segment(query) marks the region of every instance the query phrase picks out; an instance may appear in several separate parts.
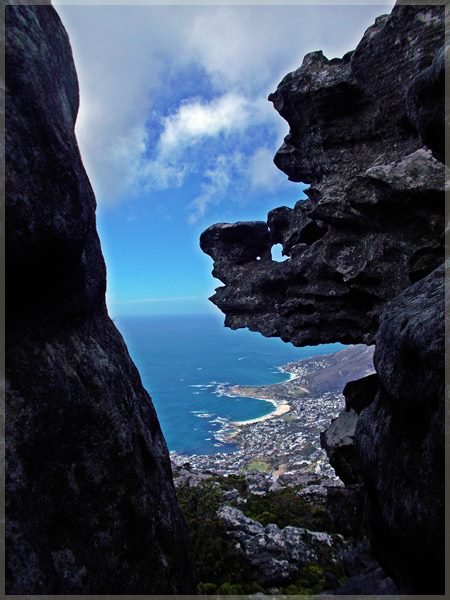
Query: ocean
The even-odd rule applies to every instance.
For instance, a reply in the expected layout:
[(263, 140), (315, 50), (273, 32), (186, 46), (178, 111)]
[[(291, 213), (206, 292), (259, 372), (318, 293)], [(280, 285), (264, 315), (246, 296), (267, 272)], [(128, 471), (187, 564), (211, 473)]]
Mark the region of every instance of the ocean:
[(217, 440), (215, 435), (227, 420), (239, 421), (259, 417), (274, 411), (274, 405), (267, 401), (250, 398), (229, 397), (223, 394), (223, 384), (260, 385), (278, 383), (288, 380), (290, 376), (279, 369), (286, 363), (315, 355), (335, 352), (345, 347), (340, 344), (331, 344), (297, 348), (276, 338), (267, 338), (245, 329), (233, 331), (223, 326), (223, 315), (203, 315), (182, 315), (117, 317), (115, 321), (127, 344), (130, 353), (140, 372), (144, 385), (152, 397), (169, 450), (190, 454), (210, 454), (235, 451), (235, 445)]

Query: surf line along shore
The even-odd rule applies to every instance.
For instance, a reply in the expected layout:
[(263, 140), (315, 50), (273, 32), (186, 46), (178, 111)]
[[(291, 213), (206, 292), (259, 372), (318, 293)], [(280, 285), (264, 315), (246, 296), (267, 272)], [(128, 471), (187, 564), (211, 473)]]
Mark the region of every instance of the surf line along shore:
[[(265, 415), (251, 419), (242, 421), (230, 421), (231, 426), (243, 426), (248, 425), (267, 420), (268, 419), (288, 413), (291, 409), (290, 405), (286, 403), (280, 403), (275, 400), (266, 398), (254, 398), (259, 400), (263, 400), (267, 402), (270, 402), (276, 406), (275, 410)], [(250, 396), (253, 398), (255, 396)]]
[[(266, 386), (245, 386), (235, 385), (228, 388), (223, 394), (232, 397), (238, 396), (243, 397), (248, 397), (271, 403), (275, 406), (275, 410), (262, 416), (246, 420), (230, 421), (229, 424), (234, 427), (239, 427), (253, 424), (286, 414), (292, 409), (286, 398), (281, 397), (275, 398), (268, 396), (260, 396), (261, 392), (264, 388), (268, 388), (272, 391), (277, 388), (281, 393), (285, 385), (290, 383), (298, 377), (297, 373), (291, 371), (290, 372), (286, 366), (277, 368), (281, 371), (290, 375), (288, 381), (277, 383)], [(303, 388), (299, 388), (298, 392), (308, 392)]]

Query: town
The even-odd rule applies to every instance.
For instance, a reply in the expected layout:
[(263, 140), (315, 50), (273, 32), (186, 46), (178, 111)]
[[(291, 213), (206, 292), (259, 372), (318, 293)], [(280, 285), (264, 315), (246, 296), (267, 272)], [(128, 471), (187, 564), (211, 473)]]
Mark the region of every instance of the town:
[(266, 386), (224, 386), (223, 395), (251, 397), (271, 400), (277, 407), (287, 407), (282, 411), (244, 423), (225, 421), (215, 438), (223, 442), (233, 442), (239, 448), (234, 452), (205, 455), (189, 455), (171, 452), (173, 466), (178, 467), (188, 464), (194, 471), (215, 473), (221, 475), (239, 474), (254, 471), (265, 474), (274, 480), (291, 476), (300, 479), (314, 476), (336, 480), (336, 475), (320, 445), (320, 435), (338, 415), (344, 407), (343, 388), (348, 381), (363, 377), (373, 372), (373, 347), (356, 344), (334, 354), (315, 356), (285, 365), (282, 369), (291, 375), (291, 380), (278, 384)]

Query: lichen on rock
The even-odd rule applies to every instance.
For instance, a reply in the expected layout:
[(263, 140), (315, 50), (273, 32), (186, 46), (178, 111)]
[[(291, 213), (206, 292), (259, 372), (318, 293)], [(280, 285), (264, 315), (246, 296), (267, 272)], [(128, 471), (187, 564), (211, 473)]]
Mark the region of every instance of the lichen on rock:
[(230, 506), (224, 506), (219, 510), (218, 515), (225, 525), (229, 534), (244, 552), (255, 571), (258, 581), (266, 585), (274, 584), (278, 585), (292, 582), (306, 565), (320, 563), (326, 557), (328, 563), (339, 563), (346, 548), (346, 542), (340, 534), (330, 534), (323, 532), (315, 532), (304, 528), (289, 526), (280, 529), (276, 524), (269, 524), (265, 526), (258, 522), (245, 516), (241, 510)]

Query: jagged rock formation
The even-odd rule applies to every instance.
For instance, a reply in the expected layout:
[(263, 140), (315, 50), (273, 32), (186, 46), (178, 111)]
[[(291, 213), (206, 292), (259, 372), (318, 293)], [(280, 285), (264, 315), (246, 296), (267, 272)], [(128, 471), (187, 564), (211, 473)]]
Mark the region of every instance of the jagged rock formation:
[[(368, 497), (369, 531), (375, 556), (403, 593), (443, 593), (443, 457), (444, 453), (443, 370), (444, 344), (443, 275), (444, 198), (443, 131), (449, 120), (444, 110), (444, 6), (395, 6), (390, 16), (379, 17), (355, 50), (338, 59), (327, 60), (320, 51), (307, 54), (300, 68), (286, 76), (269, 98), (291, 128), (273, 161), (294, 181), (310, 183), (306, 201), (299, 201), (293, 209), (284, 207), (270, 211), (267, 222), (216, 224), (201, 234), (201, 248), (214, 259), (213, 275), (225, 283), (211, 299), (226, 315), (225, 324), (232, 328), (244, 327), (300, 345), (339, 341), (346, 343), (376, 343), (375, 360), (377, 375), (369, 381), (353, 382), (344, 416), (349, 427), (340, 427), (339, 419), (332, 425), (337, 436), (327, 444), (336, 464), (349, 483), (363, 479)], [(288, 259), (277, 263), (271, 259), (271, 246), (280, 242)]]
[(283, 584), (293, 581), (305, 565), (320, 562), (326, 556), (326, 561), (332, 563), (342, 561), (342, 554), (346, 547), (346, 543), (341, 535), (309, 531), (308, 529), (290, 526), (280, 529), (275, 523), (264, 526), (260, 523), (245, 516), (241, 510), (230, 506), (224, 506), (219, 510), (218, 515), (224, 522), (231, 537), (236, 540), (255, 570), (258, 580), (264, 584)]
[[(258, 222), (214, 225), (201, 235), (201, 248), (214, 259), (214, 275), (226, 284), (218, 289), (211, 300), (226, 313), (225, 324), (232, 328), (245, 327), (301, 345), (341, 341), (345, 343), (371, 343), (375, 339), (380, 314), (388, 302), (414, 281), (428, 274), (443, 260), (443, 215), (441, 193), (444, 177), (443, 166), (423, 144), (406, 111), (405, 98), (420, 100), (420, 94), (412, 92), (444, 40), (443, 7), (397, 6), (390, 17), (381, 17), (367, 32), (355, 51), (339, 59), (327, 60), (320, 51), (307, 55), (298, 70), (286, 76), (269, 99), (289, 124), (290, 132), (275, 157), (275, 162), (292, 180), (312, 183), (307, 193), (309, 200), (298, 202), (294, 209), (283, 207), (272, 210), (266, 222)], [(277, 263), (271, 259), (271, 246), (280, 242), (288, 259)], [(415, 115), (423, 114), (426, 108), (419, 110), (416, 103)]]
[(7, 218), (7, 311), (6, 548), (6, 593), (13, 594), (123, 594), (194, 593), (195, 588), (185, 526), (176, 499), (168, 453), (155, 412), (120, 334), (106, 314), (105, 299), (105, 269), (95, 225), (95, 199), (80, 157), (73, 129), (78, 107), (78, 84), (67, 35), (52, 6), (6, 6), (7, 121), (6, 126)]

